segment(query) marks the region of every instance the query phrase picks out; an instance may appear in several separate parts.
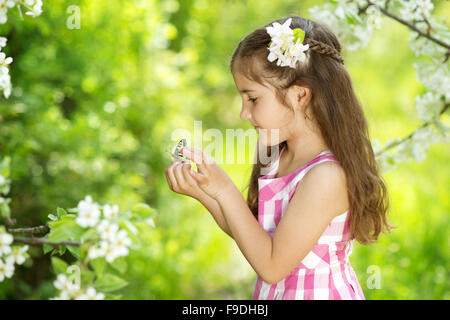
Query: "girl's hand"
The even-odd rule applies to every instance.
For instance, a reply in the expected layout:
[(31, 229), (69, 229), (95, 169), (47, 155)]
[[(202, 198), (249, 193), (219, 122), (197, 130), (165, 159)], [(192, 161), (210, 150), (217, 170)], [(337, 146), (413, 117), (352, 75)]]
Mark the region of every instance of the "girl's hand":
[(199, 149), (192, 147), (185, 147), (180, 151), (186, 158), (194, 162), (197, 166), (198, 172), (191, 170), (188, 171), (191, 177), (193, 177), (203, 191), (212, 198), (216, 199), (221, 195), (229, 191), (235, 185), (230, 178), (220, 166), (209, 156)]
[(191, 169), (191, 163), (184, 163), (180, 160), (175, 160), (166, 168), (165, 172), (167, 181), (169, 186), (171, 190), (177, 193), (189, 196), (195, 199), (200, 201), (208, 196), (201, 189), (196, 181), (189, 173)]

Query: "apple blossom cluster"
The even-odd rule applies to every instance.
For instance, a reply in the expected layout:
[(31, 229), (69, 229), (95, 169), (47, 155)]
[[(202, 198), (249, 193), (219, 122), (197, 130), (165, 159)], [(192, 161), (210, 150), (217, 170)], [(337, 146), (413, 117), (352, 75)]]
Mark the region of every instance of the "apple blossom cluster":
[[(448, 49), (424, 36), (419, 37), (416, 31), (410, 29), (410, 39), (408, 43), (416, 56), (422, 55), (429, 58), (428, 61), (416, 61), (413, 65), (416, 69), (417, 78), (429, 91), (416, 97), (416, 108), (419, 118), (431, 124), (417, 129), (412, 136), (403, 141), (399, 138), (393, 138), (387, 141), (386, 146), (394, 145), (392, 152), (383, 152), (376, 157), (384, 172), (396, 168), (395, 164), (412, 158), (419, 162), (424, 160), (428, 149), (431, 143), (450, 141), (448, 133), (450, 128), (440, 121), (440, 112), (450, 101), (450, 59), (443, 62)], [(347, 50), (355, 50), (367, 46), (374, 30), (381, 28), (381, 8), (386, 8), (386, 0), (357, 0), (353, 1), (341, 0), (333, 0), (321, 6), (316, 6), (309, 9), (312, 18), (328, 25), (345, 45)], [(429, 0), (400, 0), (394, 3), (389, 1), (389, 12), (396, 14), (403, 20), (412, 24), (427, 34), (430, 26), (434, 38), (446, 43), (450, 37), (450, 32), (446, 26), (439, 23), (430, 15), (435, 5)], [(372, 142), (375, 153), (379, 153), (382, 148), (378, 140), (374, 139)], [(367, 8), (361, 15), (358, 10)]]
[[(20, 246), (11, 246), (14, 239), (12, 235), (6, 231), (5, 226), (0, 226), (0, 282), (4, 281), (5, 278), (10, 278), (13, 276), (15, 268), (15, 264), (22, 265), (29, 256), (27, 252), (28, 248), (28, 245)], [(10, 200), (9, 198), (5, 198), (1, 195), (5, 195), (9, 192), (10, 186), (10, 180), (0, 174), (0, 216), (9, 216), (9, 208), (8, 204)]]
[(11, 247), (13, 240), (13, 236), (5, 231), (4, 226), (0, 226), (0, 282), (4, 281), (5, 278), (10, 278), (13, 276), (15, 268), (15, 264), (23, 264), (28, 256), (27, 250), (29, 249), (28, 245), (20, 246), (15, 246)]
[(415, 20), (423, 20), (423, 18), (430, 18), (430, 12), (433, 10), (434, 6), (431, 0), (413, 0), (415, 1), (400, 0), (399, 2), (401, 5), (399, 12), (400, 16), (404, 19), (411, 22)]
[(297, 61), (303, 62), (306, 60), (306, 56), (304, 52), (309, 48), (308, 44), (304, 45), (302, 44), (305, 35), (304, 31), (299, 28), (291, 29), (290, 26), (293, 18), (288, 18), (282, 25), (276, 22), (265, 29), (271, 37), (271, 42), (268, 49), (270, 52), (267, 59), (272, 62), (278, 59), (277, 66), (288, 66), (295, 69)]
[(7, 57), (5, 53), (1, 51), (4, 46), (6, 46), (7, 38), (4, 37), (0, 37), (0, 89), (3, 90), (3, 95), (4, 93), (5, 98), (9, 98), (11, 91), (11, 79), (10, 77), (8, 65), (12, 63), (13, 59), (14, 58), (8, 57)]
[(39, 16), (42, 12), (42, 4), (43, 6), (42, 0), (0, 0), (0, 24), (3, 24), (7, 22), (8, 18), (7, 13), (8, 15), (8, 10), (14, 8), (17, 4), (20, 11), (20, 6), (22, 6), (29, 10), (24, 13), (31, 16), (35, 17)]
[[(8, 20), (8, 11), (16, 6), (21, 14), (21, 5), (28, 10), (24, 13), (34, 18), (42, 14), (42, 0), (0, 0), (0, 24), (5, 24)], [(12, 89), (11, 80), (8, 67), (7, 67), (14, 59), (10, 57), (7, 57), (5, 53), (1, 51), (1, 50), (6, 44), (7, 39), (4, 37), (0, 37), (0, 86), (0, 90), (2, 90), (5, 98), (9, 98)]]
[[(321, 6), (315, 6), (309, 9), (310, 14), (312, 19), (319, 21), (329, 26), (340, 40), (346, 45), (346, 50), (353, 51), (367, 46), (374, 30), (381, 28), (381, 14), (377, 6), (370, 6), (365, 12), (363, 16), (358, 15), (359, 8), (367, 5), (367, 1), (363, 0), (353, 1), (341, 0), (337, 0), (330, 3), (326, 3)], [(385, 1), (374, 0), (373, 3), (381, 5)]]
[(59, 290), (59, 295), (48, 300), (68, 300), (72, 299), (77, 300), (104, 300), (106, 294), (99, 292), (97, 292), (94, 287), (89, 287), (84, 291), (81, 289), (79, 284), (72, 281), (72, 279), (65, 274), (58, 274), (56, 279), (53, 283), (54, 287)]
[[(88, 255), (89, 259), (94, 259), (100, 257), (105, 257), (106, 261), (110, 263), (119, 257), (128, 255), (129, 251), (128, 248), (132, 243), (128, 235), (126, 230), (120, 229), (118, 224), (114, 223), (115, 219), (118, 217), (119, 211), (118, 205), (111, 206), (107, 204), (101, 207), (98, 203), (93, 202), (92, 197), (89, 195), (79, 202), (77, 207), (78, 215), (76, 219), (77, 224), (83, 227), (96, 227), (101, 239), (88, 250)], [(103, 214), (103, 219), (101, 216), (101, 210)]]

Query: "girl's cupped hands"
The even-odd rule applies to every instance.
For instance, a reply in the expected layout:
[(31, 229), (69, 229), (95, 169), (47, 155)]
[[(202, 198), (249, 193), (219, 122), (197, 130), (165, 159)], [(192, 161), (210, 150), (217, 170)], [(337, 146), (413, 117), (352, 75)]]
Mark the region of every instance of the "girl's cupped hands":
[(231, 179), (221, 167), (208, 155), (201, 150), (194, 147), (184, 147), (181, 151), (184, 157), (194, 162), (197, 167), (197, 171), (188, 169), (189, 174), (197, 183), (201, 190), (211, 197), (216, 199), (224, 193), (229, 191), (234, 185), (233, 181)]
[(166, 168), (165, 173), (168, 184), (171, 190), (177, 193), (189, 196), (200, 201), (201, 201), (209, 196), (201, 189), (196, 181), (189, 172), (191, 169), (191, 164), (184, 162), (180, 160), (175, 160)]

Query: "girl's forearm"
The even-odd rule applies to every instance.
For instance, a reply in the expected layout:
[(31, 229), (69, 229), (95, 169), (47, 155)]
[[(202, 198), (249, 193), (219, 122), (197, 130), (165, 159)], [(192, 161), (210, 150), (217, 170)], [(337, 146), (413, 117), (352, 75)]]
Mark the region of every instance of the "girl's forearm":
[(203, 197), (198, 199), (198, 201), (202, 203), (205, 208), (209, 211), (220, 228), (232, 238), (234, 239), (229, 227), (223, 215), (222, 210), (220, 206), (216, 200), (207, 195)]

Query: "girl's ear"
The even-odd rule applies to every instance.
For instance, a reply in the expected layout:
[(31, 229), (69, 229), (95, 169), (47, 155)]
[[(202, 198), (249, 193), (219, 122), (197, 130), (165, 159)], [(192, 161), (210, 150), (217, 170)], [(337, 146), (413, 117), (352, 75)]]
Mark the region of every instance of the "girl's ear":
[(309, 88), (305, 87), (299, 87), (298, 92), (298, 102), (303, 111), (306, 107), (309, 103), (311, 98), (311, 91)]
[(311, 92), (310, 88), (302, 86), (297, 85), (293, 85), (290, 89), (291, 100), (294, 104), (294, 108), (302, 113), (304, 113), (308, 104), (309, 104), (311, 97)]

